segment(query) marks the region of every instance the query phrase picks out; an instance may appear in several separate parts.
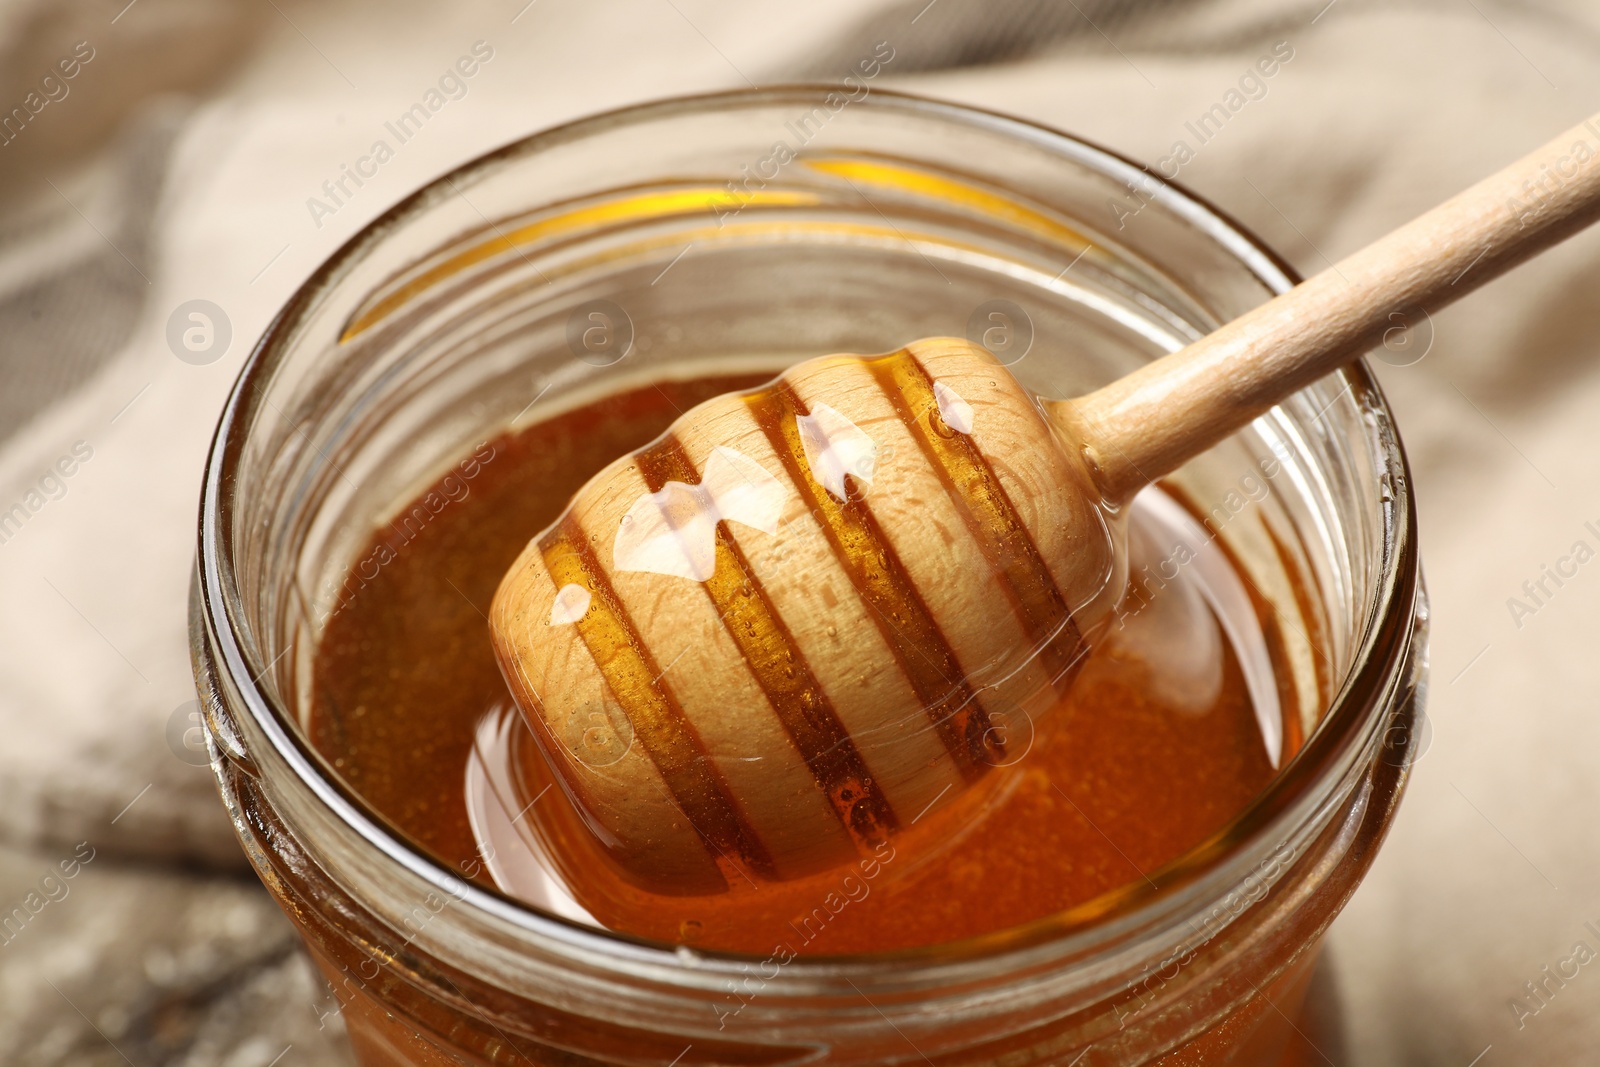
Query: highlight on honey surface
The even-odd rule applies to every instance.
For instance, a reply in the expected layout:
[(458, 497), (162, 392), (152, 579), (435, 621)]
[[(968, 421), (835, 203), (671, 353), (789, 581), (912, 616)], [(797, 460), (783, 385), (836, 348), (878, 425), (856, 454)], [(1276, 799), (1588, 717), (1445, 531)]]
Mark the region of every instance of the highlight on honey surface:
[(637, 571), (675, 576), (701, 582), (709, 580), (715, 571), (716, 527), (723, 522), (738, 523), (771, 535), (777, 533), (786, 495), (784, 487), (754, 460), (733, 449), (719, 445), (714, 448), (698, 484), (669, 480), (661, 489), (641, 494), (620, 520), (612, 547), (613, 566), (619, 571)]

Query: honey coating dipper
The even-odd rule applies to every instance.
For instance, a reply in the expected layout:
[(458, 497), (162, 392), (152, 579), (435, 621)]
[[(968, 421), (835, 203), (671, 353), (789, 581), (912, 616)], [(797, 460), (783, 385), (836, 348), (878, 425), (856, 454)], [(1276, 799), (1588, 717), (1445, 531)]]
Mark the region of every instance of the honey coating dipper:
[(491, 610), (492, 637), (504, 674), (550, 768), (593, 832), (632, 880), (659, 893), (715, 892), (729, 883), (797, 878), (868, 853), (942, 799), (960, 794), (1017, 753), (1019, 725), (1054, 704), (1125, 585), (1117, 512), (1139, 489), (1225, 438), (1282, 399), (1374, 346), (1401, 311), (1436, 310), (1592, 222), (1600, 208), (1600, 115), (1355, 254), (1189, 346), (1075, 401), (1039, 400), (983, 349), (954, 338), (928, 338), (881, 357), (831, 355), (797, 364), (768, 386), (697, 405), (651, 445), (610, 465), (583, 487), (559, 521), (533, 539), (502, 581)]

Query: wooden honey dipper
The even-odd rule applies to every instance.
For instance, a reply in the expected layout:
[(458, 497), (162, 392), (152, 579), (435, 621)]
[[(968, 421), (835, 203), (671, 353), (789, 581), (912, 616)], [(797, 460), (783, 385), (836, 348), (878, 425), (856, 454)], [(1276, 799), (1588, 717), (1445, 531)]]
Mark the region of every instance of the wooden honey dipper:
[(1380, 341), (1399, 313), (1441, 307), (1592, 222), (1600, 208), (1600, 115), (1392, 233), (1195, 343), (1075, 401), (1039, 401), (985, 350), (961, 340), (934, 337), (883, 357), (827, 356), (795, 365), (766, 387), (701, 403), (648, 447), (620, 459), (589, 481), (560, 519), (531, 542), (497, 589), (490, 624), (502, 669), (555, 779), (629, 879), (660, 893), (711, 893), (731, 884), (799, 878), (866, 853), (1018, 752), (1017, 724), (1051, 705), (1083, 657), (1086, 637), (1113, 612), (1125, 582), (1118, 514), (1137, 491)]

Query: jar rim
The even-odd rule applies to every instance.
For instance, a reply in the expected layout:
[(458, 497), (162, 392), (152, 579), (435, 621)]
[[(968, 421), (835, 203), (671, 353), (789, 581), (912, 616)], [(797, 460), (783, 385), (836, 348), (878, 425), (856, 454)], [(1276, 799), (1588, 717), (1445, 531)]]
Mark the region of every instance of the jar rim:
[[(816, 102), (838, 86), (802, 84), (671, 97), (605, 111), (532, 134), (468, 161), (407, 196), (353, 235), (306, 279), (271, 321), (248, 356), (225, 404), (207, 455), (199, 514), (196, 609), (238, 697), (279, 758), (341, 822), (424, 883), (548, 946), (625, 967), (682, 971), (687, 954), (696, 969), (722, 974), (763, 958), (760, 954), (684, 947), (568, 920), (464, 879), (419, 849), (324, 764), (287, 709), (258, 683), (270, 669), (236, 631), (244, 629), (230, 531), (231, 493), (254, 409), (294, 326), (355, 263), (393, 231), (474, 176), (515, 159), (603, 132), (695, 111)], [(1367, 443), (1394, 474), (1391, 499), (1379, 518), (1383, 557), (1376, 571), (1377, 589), (1353, 652), (1353, 665), (1306, 741), (1250, 803), (1216, 833), (1137, 881), (1070, 908), (1014, 927), (954, 942), (862, 954), (796, 957), (784, 965), (786, 975), (798, 981), (864, 974), (934, 979), (977, 966), (1022, 968), (1120, 940), (1168, 911), (1174, 898), (1246, 845), (1273, 836), (1315, 785), (1375, 737), (1382, 724), (1383, 692), (1406, 657), (1420, 585), (1415, 508), (1407, 463), (1382, 393), (1364, 359), (1336, 371), (1365, 415)], [(1143, 183), (1149, 196), (1235, 257), (1270, 293), (1283, 293), (1301, 280), (1293, 268), (1227, 213), (1174, 182), (1159, 179), (1120, 153), (1049, 127), (1000, 112), (875, 88), (851, 106), (916, 112), (1031, 143), (1123, 183)]]

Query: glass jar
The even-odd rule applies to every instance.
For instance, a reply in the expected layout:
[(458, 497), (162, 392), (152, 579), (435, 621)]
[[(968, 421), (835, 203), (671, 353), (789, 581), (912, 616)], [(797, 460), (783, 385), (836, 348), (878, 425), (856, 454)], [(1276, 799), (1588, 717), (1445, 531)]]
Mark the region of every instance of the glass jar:
[[(1144, 880), (1063, 913), (983, 938), (891, 954), (783, 961), (655, 944), (572, 922), (497, 894), (413, 846), (343, 783), (305, 738), (314, 648), (348, 570), (373, 530), (483, 438), (662, 376), (773, 370), (815, 353), (887, 351), (921, 335), (980, 337), (1042, 396), (1075, 396), (1187, 342), (1294, 284), (1291, 270), (1217, 210), (1112, 153), (1023, 121), (873, 89), (865, 80), (854, 89), (788, 88), (671, 100), (602, 115), (520, 141), (445, 176), (379, 218), (322, 266), (267, 329), (225, 406), (205, 476), (192, 619), (193, 651), (219, 787), (255, 869), (300, 929), (340, 1000), (355, 1048), (365, 1064), (1274, 1064), (1284, 1053), (1321, 936), (1368, 868), (1391, 820), (1418, 742), (1427, 616), (1405, 460), (1377, 384), (1360, 363), (1303, 391), (1170, 479), (1203, 510), (1247, 578), (1271, 631), (1278, 694), (1301, 745), (1259, 797), (1220, 832)], [(1272, 463), (1279, 473), (1246, 515), (1232, 507), (1245, 477)]]

